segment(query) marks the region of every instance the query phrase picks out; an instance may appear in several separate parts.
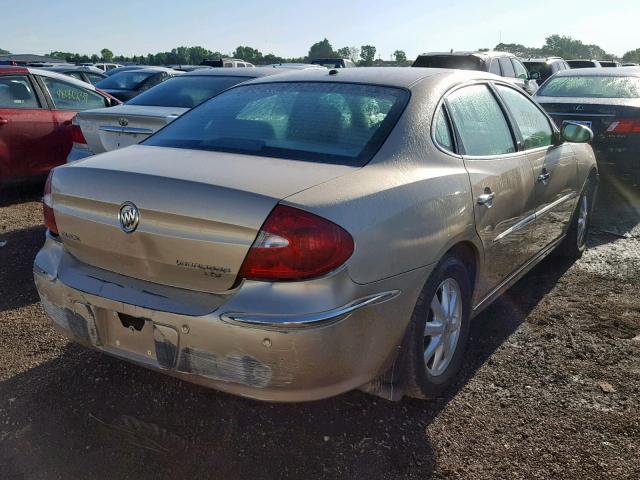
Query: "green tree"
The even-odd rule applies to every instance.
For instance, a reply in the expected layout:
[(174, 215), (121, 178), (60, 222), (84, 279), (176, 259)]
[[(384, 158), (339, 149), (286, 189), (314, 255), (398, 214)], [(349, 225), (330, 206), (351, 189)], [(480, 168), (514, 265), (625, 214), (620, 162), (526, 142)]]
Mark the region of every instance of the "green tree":
[(403, 50), (396, 50), (393, 54), (394, 58), (397, 63), (406, 63), (407, 59), (406, 54)]
[(348, 59), (350, 59), (350, 48), (348, 47), (342, 47), (335, 52), (339, 58)]
[(320, 58), (333, 58), (337, 56), (336, 52), (334, 52), (333, 48), (329, 41), (326, 38), (321, 41), (317, 42), (311, 46), (309, 52), (308, 56), (309, 60)]
[(3, 49), (0, 48), (0, 55), (6, 55), (11, 53), (7, 50)]
[(360, 49), (360, 57), (361, 61), (359, 63), (363, 66), (371, 66), (374, 62), (376, 51), (376, 47), (369, 45), (363, 45)]
[(542, 55), (540, 48), (527, 47), (521, 44), (513, 43), (500, 43), (495, 46), (494, 50), (498, 51), (502, 51), (511, 53), (519, 57), (526, 58), (534, 57)]
[(232, 54), (234, 58), (242, 59), (252, 63), (260, 63), (262, 60), (263, 54), (258, 50), (254, 48), (247, 46), (238, 46)]
[(636, 48), (638, 49), (632, 50), (627, 52), (623, 55), (622, 60), (627, 63), (640, 63), (640, 48)]
[(100, 53), (101, 53), (101, 57), (103, 61), (108, 62), (112, 61), (114, 55), (112, 51), (107, 48), (103, 48)]

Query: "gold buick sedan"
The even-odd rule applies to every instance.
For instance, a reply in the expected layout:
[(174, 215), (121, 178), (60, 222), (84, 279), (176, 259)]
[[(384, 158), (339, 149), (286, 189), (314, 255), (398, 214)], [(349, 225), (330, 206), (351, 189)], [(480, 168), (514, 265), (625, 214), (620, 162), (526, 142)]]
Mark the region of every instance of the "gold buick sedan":
[(519, 88), (490, 73), (420, 68), (358, 68), (298, 71), (257, 79), (229, 89), (190, 111), (139, 144), (54, 169), (47, 182), (44, 199), (46, 242), (34, 261), (34, 277), (44, 308), (55, 326), (77, 342), (125, 360), (230, 393), (267, 401), (308, 401), (332, 396), (357, 388), (389, 398), (438, 396), (451, 384), (463, 361), (471, 319), (550, 252), (577, 258), (585, 247), (598, 181), (589, 128), (567, 121), (559, 131), (538, 104)]

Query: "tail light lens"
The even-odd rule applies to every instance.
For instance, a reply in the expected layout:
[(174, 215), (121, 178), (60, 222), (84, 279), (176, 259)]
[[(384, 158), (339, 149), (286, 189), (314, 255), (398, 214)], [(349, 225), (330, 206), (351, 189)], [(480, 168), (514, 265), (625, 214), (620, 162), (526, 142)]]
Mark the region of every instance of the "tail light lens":
[(619, 119), (612, 122), (607, 129), (606, 132), (610, 134), (619, 134), (640, 133), (640, 119)]
[(73, 142), (74, 143), (81, 144), (85, 144), (87, 143), (85, 138), (79, 125), (75, 124), (72, 124), (68, 127), (70, 128), (71, 138)]
[(53, 207), (53, 200), (51, 192), (51, 187), (53, 172), (53, 170), (51, 170), (46, 181), (44, 189), (43, 200), (43, 209), (44, 223), (51, 233), (55, 235), (59, 234), (55, 219)]
[(306, 279), (322, 275), (342, 265), (354, 252), (354, 240), (348, 232), (334, 223), (316, 215), (293, 207), (278, 205), (271, 213), (262, 227), (243, 264), (239, 273), (240, 277), (249, 279), (275, 281)]

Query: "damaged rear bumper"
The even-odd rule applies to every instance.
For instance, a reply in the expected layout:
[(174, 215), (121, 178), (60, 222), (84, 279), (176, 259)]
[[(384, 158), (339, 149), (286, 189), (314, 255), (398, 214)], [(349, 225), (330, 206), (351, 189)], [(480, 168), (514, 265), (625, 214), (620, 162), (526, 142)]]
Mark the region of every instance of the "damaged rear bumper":
[(44, 309), (58, 330), (75, 341), (108, 354), (206, 386), (242, 396), (271, 401), (305, 401), (330, 397), (362, 386), (384, 373), (394, 361), (420, 287), (428, 274), (426, 270), (414, 271), (391, 280), (365, 286), (354, 283), (345, 272), (338, 272), (329, 278), (285, 284), (246, 282), (230, 294), (196, 299), (193, 293), (141, 282), (87, 267), (71, 258), (60, 242), (48, 237), (34, 264), (34, 278)]

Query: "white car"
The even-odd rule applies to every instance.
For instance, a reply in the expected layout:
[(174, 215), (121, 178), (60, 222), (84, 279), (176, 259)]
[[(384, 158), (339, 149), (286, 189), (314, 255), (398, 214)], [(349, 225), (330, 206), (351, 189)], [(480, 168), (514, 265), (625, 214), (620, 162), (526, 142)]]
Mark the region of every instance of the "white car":
[(137, 144), (187, 111), (232, 86), (259, 77), (281, 73), (281, 70), (266, 67), (246, 69), (200, 69), (174, 77), (138, 95), (126, 103), (115, 107), (87, 110), (73, 119), (73, 123), (80, 126), (82, 133), (84, 143), (75, 142), (67, 158), (67, 163), (93, 155)]

